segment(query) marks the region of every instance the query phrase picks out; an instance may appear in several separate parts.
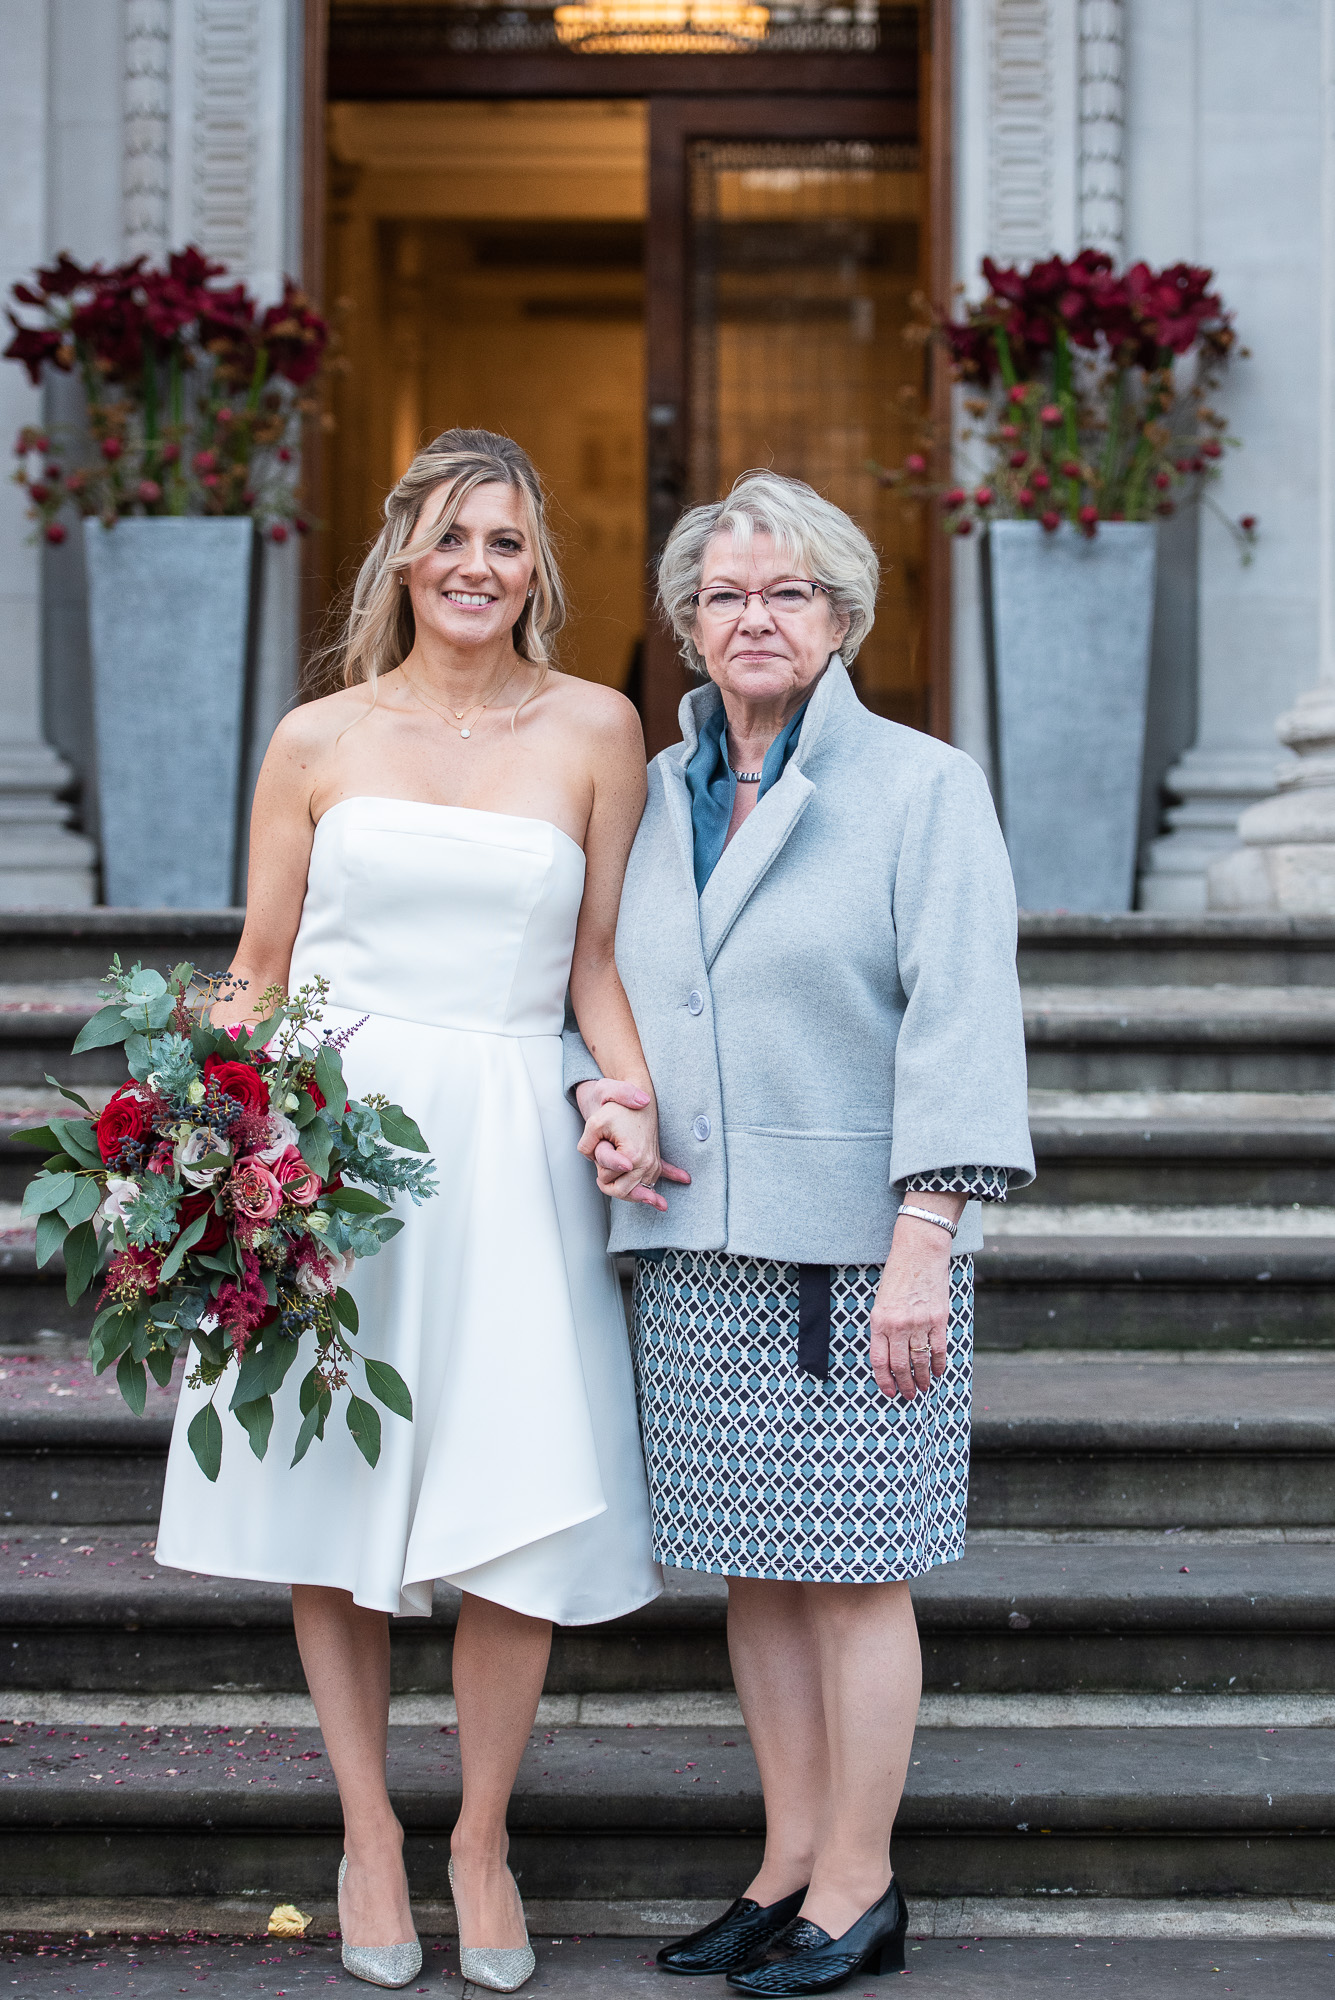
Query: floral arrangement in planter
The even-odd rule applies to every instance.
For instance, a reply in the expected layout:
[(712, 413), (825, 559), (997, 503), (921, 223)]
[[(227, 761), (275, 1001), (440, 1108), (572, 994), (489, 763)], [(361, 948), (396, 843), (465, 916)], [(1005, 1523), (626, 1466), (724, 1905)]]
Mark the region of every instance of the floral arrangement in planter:
[(311, 393), (328, 345), (329, 327), (290, 279), (280, 301), (263, 311), (241, 283), (219, 285), (227, 270), (191, 246), (155, 269), (141, 257), (111, 269), (81, 265), (66, 254), (13, 289), (9, 319), (14, 332), (3, 356), (23, 365), (36, 386), (47, 368), (78, 375), (86, 396), (86, 433), (68, 437), (60, 449), (42, 429), (25, 426), (16, 443), (16, 481), (25, 488), (38, 532), (53, 544), (64, 540), (66, 507), (111, 526), (124, 516), (252, 516), (277, 541), (307, 526), (297, 507), (294, 470), (299, 421), (316, 407)]
[[(897, 469), (875, 468), (884, 484), (940, 500), (948, 530), (964, 537), (991, 519), (1035, 520), (1052, 533), (1065, 521), (1092, 537), (1101, 521), (1146, 521), (1173, 514), (1182, 498), (1205, 498), (1226, 449), (1237, 444), (1215, 402), (1224, 364), (1237, 345), (1233, 325), (1207, 268), (1178, 264), (1157, 272), (1140, 262), (1119, 273), (1104, 252), (1085, 248), (1070, 260), (1053, 256), (1022, 270), (982, 261), (989, 292), (958, 320), (939, 320), (930, 332), (946, 349), (955, 378), (965, 385), (966, 443), (981, 438), (988, 455), (972, 486), (928, 484), (931, 438)], [(1258, 525), (1250, 515), (1235, 523), (1219, 514), (1246, 552)]]

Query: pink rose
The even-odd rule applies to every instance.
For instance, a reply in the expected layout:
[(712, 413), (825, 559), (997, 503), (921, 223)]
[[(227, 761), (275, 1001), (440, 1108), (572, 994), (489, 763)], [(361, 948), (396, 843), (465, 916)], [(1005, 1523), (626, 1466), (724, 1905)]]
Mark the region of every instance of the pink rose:
[(289, 1145), (273, 1164), (271, 1172), (283, 1195), (303, 1207), (310, 1207), (322, 1192), (322, 1182), (303, 1158), (296, 1146)]
[(239, 1216), (253, 1223), (267, 1222), (278, 1214), (283, 1198), (283, 1191), (273, 1173), (262, 1161), (250, 1156), (239, 1164), (231, 1181), (233, 1207)]

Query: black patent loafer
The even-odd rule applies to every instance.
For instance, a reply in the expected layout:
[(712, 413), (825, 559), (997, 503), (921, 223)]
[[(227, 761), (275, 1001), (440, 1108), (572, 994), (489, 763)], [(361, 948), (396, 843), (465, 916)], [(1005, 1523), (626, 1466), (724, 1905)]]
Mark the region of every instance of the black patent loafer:
[(807, 1919), (798, 1919), (776, 1935), (771, 1950), (780, 1955), (746, 1969), (729, 1972), (727, 1983), (733, 1991), (754, 1996), (797, 1996), (835, 1992), (857, 1973), (864, 1976), (904, 1971), (908, 1909), (894, 1879), (883, 1897), (837, 1940)]
[(691, 1935), (661, 1948), (656, 1959), (660, 1971), (683, 1976), (719, 1975), (747, 1965), (796, 1915), (807, 1893), (805, 1888), (767, 1907), (747, 1898), (737, 1898), (722, 1916)]

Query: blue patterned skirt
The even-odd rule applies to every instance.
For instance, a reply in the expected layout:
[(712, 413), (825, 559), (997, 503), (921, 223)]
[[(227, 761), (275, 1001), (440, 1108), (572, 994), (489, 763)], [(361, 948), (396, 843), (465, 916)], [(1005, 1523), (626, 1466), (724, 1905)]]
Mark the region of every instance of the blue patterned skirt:
[(829, 1375), (824, 1381), (798, 1367), (799, 1266), (714, 1252), (671, 1251), (637, 1261), (632, 1314), (636, 1383), (653, 1515), (654, 1555), (666, 1565), (716, 1574), (796, 1582), (874, 1582), (910, 1579), (963, 1554), (967, 1504), (971, 1391), (973, 1270), (968, 1255), (952, 1259), (948, 1368), (929, 1393), (908, 1403), (882, 1395), (870, 1372), (867, 1335), (881, 1266), (851, 1265), (831, 1269)]

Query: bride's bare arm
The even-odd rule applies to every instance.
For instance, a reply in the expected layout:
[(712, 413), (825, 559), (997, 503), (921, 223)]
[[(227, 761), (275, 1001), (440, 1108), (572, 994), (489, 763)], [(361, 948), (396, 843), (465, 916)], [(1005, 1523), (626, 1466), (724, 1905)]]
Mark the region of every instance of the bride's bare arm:
[(311, 794), (327, 731), (315, 705), (292, 712), (280, 722), (268, 748), (258, 780), (251, 815), (246, 920), (230, 973), (246, 987), (214, 1009), (213, 1018), (220, 1025), (257, 1020), (256, 1002), (268, 986), (286, 986), (292, 950), (301, 917), (314, 828), (311, 813)]
[[(642, 1097), (640, 1105), (612, 1105), (620, 1172), (599, 1171), (599, 1184), (606, 1193), (665, 1209), (666, 1201), (653, 1187), (659, 1178), (686, 1182), (688, 1175), (663, 1163), (658, 1152), (656, 1101), (636, 1026), (615, 962), (615, 930), (626, 864), (643, 811), (647, 786), (643, 737), (637, 714), (624, 698), (599, 691), (593, 735), (593, 801), (585, 838), (586, 878), (570, 975), (571, 998), (583, 1039), (605, 1075), (632, 1087), (625, 1095)], [(600, 1140), (614, 1136), (591, 1120), (580, 1146), (591, 1158)]]

